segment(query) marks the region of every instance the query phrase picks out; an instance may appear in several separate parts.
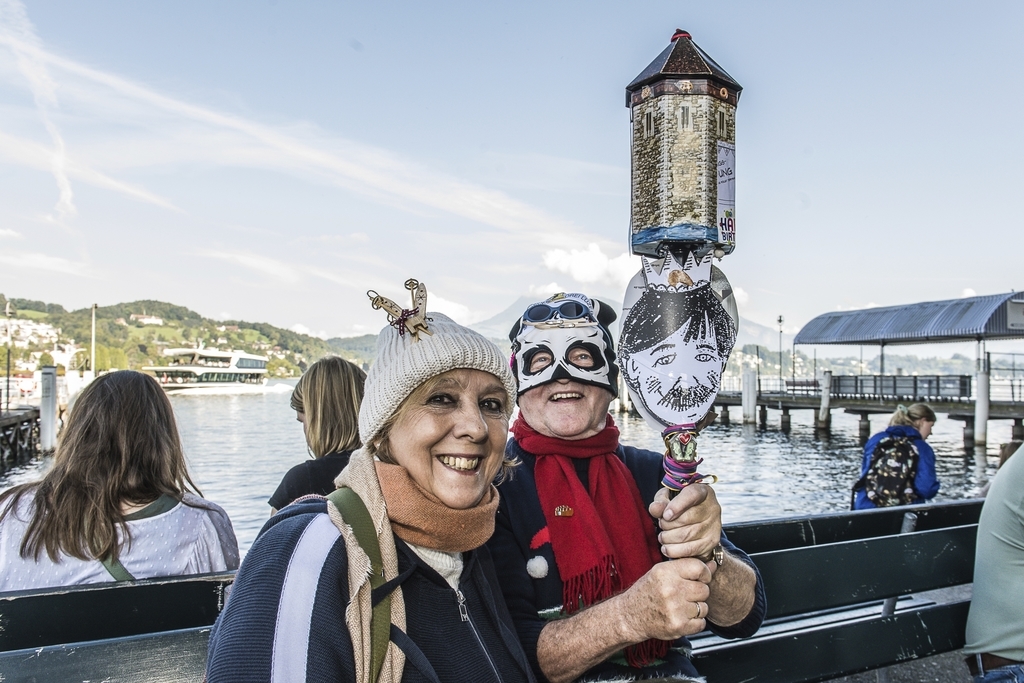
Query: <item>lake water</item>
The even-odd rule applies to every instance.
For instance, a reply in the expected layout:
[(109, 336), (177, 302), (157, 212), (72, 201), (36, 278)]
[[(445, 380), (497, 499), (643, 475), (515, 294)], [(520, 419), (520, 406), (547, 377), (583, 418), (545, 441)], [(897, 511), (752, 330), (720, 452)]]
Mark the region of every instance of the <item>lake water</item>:
[[(701, 433), (699, 451), (705, 462), (700, 471), (717, 475), (720, 480), (716, 487), (725, 523), (849, 509), (849, 489), (859, 473), (861, 450), (857, 440), (857, 417), (834, 411), (831, 436), (815, 436), (811, 411), (794, 411), (789, 435), (778, 430), (779, 412), (769, 411), (769, 428), (763, 431), (749, 424), (713, 425)], [(171, 396), (192, 476), (205, 497), (223, 506), (232, 519), (242, 551), (247, 550), (270, 513), (267, 500), (288, 468), (308, 458), (302, 429), (289, 405), (291, 384), (278, 381), (263, 395)], [(998, 462), (998, 443), (1010, 441), (1010, 421), (990, 421), (988, 452), (966, 453), (962, 445), (962, 423), (940, 417), (929, 440), (936, 452), (938, 473), (942, 486), (937, 501), (973, 497), (994, 473)], [(624, 443), (661, 452), (661, 436), (638, 419), (616, 415)], [(0, 490), (39, 478), (49, 464), (47, 458), (0, 473)], [(884, 415), (872, 419), (873, 432), (881, 430), (888, 421)], [(732, 409), (732, 416), (739, 417), (739, 409)]]

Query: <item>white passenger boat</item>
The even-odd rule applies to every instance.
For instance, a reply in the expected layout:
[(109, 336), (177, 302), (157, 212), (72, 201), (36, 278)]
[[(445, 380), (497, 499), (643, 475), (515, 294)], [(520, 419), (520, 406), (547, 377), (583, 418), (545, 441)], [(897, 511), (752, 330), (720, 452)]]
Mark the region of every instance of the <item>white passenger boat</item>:
[(240, 351), (223, 351), (208, 349), (196, 349), (180, 348), (164, 350), (164, 356), (171, 358), (168, 365), (143, 367), (143, 370), (153, 374), (166, 392), (177, 394), (253, 393), (263, 392), (267, 383), (267, 357)]

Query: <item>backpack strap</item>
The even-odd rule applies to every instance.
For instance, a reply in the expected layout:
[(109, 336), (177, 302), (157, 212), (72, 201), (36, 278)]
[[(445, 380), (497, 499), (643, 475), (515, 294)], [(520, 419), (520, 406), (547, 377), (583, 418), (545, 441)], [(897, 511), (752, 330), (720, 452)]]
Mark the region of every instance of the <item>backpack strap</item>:
[(119, 559), (113, 559), (108, 557), (101, 560), (102, 565), (116, 582), (132, 581), (136, 578), (126, 569)]
[[(376, 531), (371, 517), (362, 499), (351, 488), (343, 487), (336, 490), (326, 497), (338, 510), (352, 529), (357, 542), (369, 558), (371, 565), (370, 582), (371, 590), (376, 589), (385, 583), (383, 563)], [(373, 683), (377, 681), (385, 659), (391, 632), (391, 594), (387, 593), (372, 609), (370, 628), (371, 671), (370, 680)]]
[(883, 443), (894, 440), (892, 437), (886, 437), (877, 443), (872, 453), (871, 459), (863, 475), (854, 483), (851, 493), (851, 500), (850, 511), (856, 510), (856, 495), (859, 490), (865, 488), (868, 475), (869, 475), (882, 455), (881, 447)]
[[(180, 501), (166, 494), (162, 494), (154, 501), (138, 511), (125, 515), (125, 521), (133, 521), (145, 519), (163, 514), (178, 505)], [(99, 560), (107, 571), (116, 582), (131, 581), (136, 579), (124, 566), (119, 559), (107, 558)]]

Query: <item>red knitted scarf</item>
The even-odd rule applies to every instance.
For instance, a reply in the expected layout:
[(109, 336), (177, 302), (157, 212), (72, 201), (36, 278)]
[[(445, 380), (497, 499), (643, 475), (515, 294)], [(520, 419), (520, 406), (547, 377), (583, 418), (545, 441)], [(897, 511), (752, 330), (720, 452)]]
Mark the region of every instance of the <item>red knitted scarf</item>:
[[(569, 614), (626, 590), (662, 558), (653, 525), (632, 475), (616, 454), (619, 432), (609, 414), (604, 430), (593, 437), (572, 441), (545, 436), (532, 429), (520, 416), (510, 431), (524, 450), (536, 456), (535, 477), (540, 501), (548, 526), (553, 553), (563, 582), (563, 611)], [(632, 667), (644, 666), (668, 654), (668, 641), (649, 640), (626, 648), (626, 659)], [(587, 490), (583, 486), (570, 459), (590, 458)]]

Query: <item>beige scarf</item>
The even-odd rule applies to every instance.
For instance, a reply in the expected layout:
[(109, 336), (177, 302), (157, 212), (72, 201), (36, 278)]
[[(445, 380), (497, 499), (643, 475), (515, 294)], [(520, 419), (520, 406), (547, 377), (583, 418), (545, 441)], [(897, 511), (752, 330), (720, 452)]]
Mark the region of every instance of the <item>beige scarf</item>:
[(446, 552), (465, 552), (480, 547), (493, 535), (500, 494), (491, 484), (476, 507), (462, 510), (449, 508), (432, 494), (418, 485), (403, 466), (376, 461), (376, 469), (394, 534), (408, 543)]
[[(344, 522), (334, 505), (328, 504), (329, 516), (343, 536), (347, 552), (350, 601), (346, 608), (345, 621), (349, 631), (355, 657), (356, 683), (370, 683), (370, 624), (372, 611), (369, 558), (357, 542), (350, 526)], [(394, 537), (372, 457), (363, 448), (352, 453), (348, 465), (335, 480), (336, 487), (350, 487), (363, 501), (373, 521), (379, 542), (386, 580), (390, 580), (398, 576), (398, 561)], [(394, 643), (390, 641), (379, 679), (380, 683), (400, 683), (406, 658)], [(401, 588), (397, 587), (392, 594), (391, 607), (391, 623), (406, 632), (406, 616)]]

